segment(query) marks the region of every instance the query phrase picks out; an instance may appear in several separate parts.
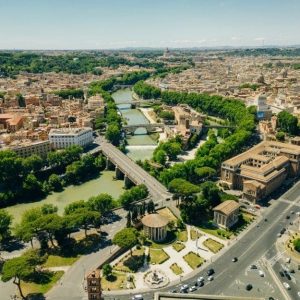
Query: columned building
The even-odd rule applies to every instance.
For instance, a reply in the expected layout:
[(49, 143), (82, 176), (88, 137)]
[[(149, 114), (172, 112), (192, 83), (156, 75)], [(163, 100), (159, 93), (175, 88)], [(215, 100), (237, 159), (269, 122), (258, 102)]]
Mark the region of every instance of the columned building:
[(165, 240), (167, 235), (167, 226), (169, 222), (170, 221), (166, 218), (158, 214), (153, 213), (155, 214), (149, 214), (143, 217), (142, 222), (145, 235), (149, 238), (154, 241), (160, 241), (158, 242)]
[(235, 201), (233, 200), (229, 200), (223, 202), (217, 206), (213, 209), (214, 213), (214, 222), (221, 228), (228, 229), (234, 225), (238, 220), (239, 214), (239, 209), (240, 205)]

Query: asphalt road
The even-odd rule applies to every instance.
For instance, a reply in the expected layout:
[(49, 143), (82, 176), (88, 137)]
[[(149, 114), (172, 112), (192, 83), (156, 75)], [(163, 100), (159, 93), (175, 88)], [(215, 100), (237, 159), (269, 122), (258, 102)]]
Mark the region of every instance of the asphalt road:
[[(195, 276), (187, 280), (183, 280), (181, 284), (186, 284), (193, 285), (196, 280), (199, 276), (203, 276), (207, 278), (206, 271), (210, 268), (215, 269), (214, 281), (207, 283), (195, 293), (214, 294), (223, 294), (226, 289), (237, 279), (242, 276), (246, 269), (252, 264), (258, 261), (261, 257), (265, 255), (272, 249), (277, 238), (277, 235), (283, 227), (287, 227), (290, 221), (286, 219), (286, 215), (290, 213), (292, 210), (299, 209), (300, 191), (300, 181), (298, 183), (278, 199), (272, 201), (271, 206), (266, 209), (264, 217), (258, 222), (256, 226), (251, 229), (243, 236), (227, 251)], [(117, 295), (115, 296), (108, 296), (104, 299), (130, 299), (130, 295)], [(144, 300), (153, 299), (153, 291), (144, 294)], [(177, 288), (179, 284), (163, 289), (163, 291), (170, 291)], [(253, 289), (246, 294), (249, 296), (253, 296), (255, 285)], [(238, 257), (238, 262), (234, 263), (231, 261), (233, 257)], [(280, 300), (282, 295), (278, 295)], [(268, 221), (264, 220), (266, 217)]]

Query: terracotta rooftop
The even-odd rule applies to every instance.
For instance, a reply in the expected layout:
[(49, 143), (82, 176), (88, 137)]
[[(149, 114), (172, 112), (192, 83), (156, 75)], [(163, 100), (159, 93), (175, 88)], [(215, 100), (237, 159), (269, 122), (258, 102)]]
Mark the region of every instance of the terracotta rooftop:
[(159, 214), (153, 213), (155, 214), (149, 214), (143, 217), (141, 221), (142, 221), (143, 225), (147, 226), (148, 227), (154, 228), (158, 228), (166, 226), (169, 222), (169, 220), (165, 217)]
[(240, 207), (239, 203), (233, 200), (228, 200), (223, 202), (214, 208), (212, 209), (215, 211), (219, 211), (224, 214), (227, 215), (231, 214), (233, 212)]

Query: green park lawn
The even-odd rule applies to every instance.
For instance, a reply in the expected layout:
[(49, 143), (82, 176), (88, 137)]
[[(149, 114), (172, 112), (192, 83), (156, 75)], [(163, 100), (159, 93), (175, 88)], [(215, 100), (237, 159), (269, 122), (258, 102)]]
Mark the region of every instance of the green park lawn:
[(182, 242), (187, 242), (188, 238), (188, 235), (186, 230), (185, 230), (178, 232), (178, 240)]
[[(127, 289), (126, 282), (127, 282), (126, 277), (127, 275), (123, 273), (115, 272), (113, 272), (111, 276), (108, 278), (102, 277), (101, 280), (101, 286), (104, 291), (113, 290)], [(133, 286), (133, 283), (132, 284)]]
[(192, 229), (190, 230), (191, 240), (196, 240), (202, 236), (203, 235), (194, 229)]
[(170, 268), (173, 272), (175, 275), (179, 275), (183, 273), (183, 271), (181, 267), (180, 266), (179, 267), (177, 263), (173, 263), (170, 267)]
[(209, 238), (203, 242), (203, 245), (207, 247), (211, 252), (216, 253), (221, 250), (224, 246), (224, 245), (210, 238)]
[(46, 262), (43, 265), (44, 268), (56, 267), (61, 266), (69, 266), (76, 262), (80, 257), (81, 256), (70, 257), (66, 257), (55, 255), (49, 255)]
[(200, 257), (200, 256), (193, 252), (190, 252), (183, 257), (184, 259), (192, 269), (195, 269), (202, 265), (204, 261), (204, 259)]
[(179, 242), (177, 242), (173, 244), (172, 247), (178, 252), (179, 252), (185, 248), (185, 245)]
[(44, 294), (50, 290), (63, 275), (65, 273), (62, 271), (59, 271), (55, 272), (43, 272), (44, 275), (43, 278), (44, 283), (28, 282), (21, 281), (21, 286), (22, 290), (25, 295), (34, 294)]
[[(131, 256), (129, 255), (124, 257), (114, 266), (114, 270), (124, 272), (132, 272), (128, 267), (124, 265), (124, 261), (125, 261)], [(139, 248), (141, 249), (136, 249), (132, 251), (132, 256), (141, 256), (143, 255), (145, 251), (143, 247)]]
[(150, 248), (150, 260), (151, 264), (161, 264), (167, 260), (169, 259), (169, 257), (167, 253), (162, 249), (154, 249)]

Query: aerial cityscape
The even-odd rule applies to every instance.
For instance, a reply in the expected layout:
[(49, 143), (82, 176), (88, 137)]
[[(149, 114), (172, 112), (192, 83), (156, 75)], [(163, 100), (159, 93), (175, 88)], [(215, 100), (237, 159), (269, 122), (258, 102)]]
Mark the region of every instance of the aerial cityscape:
[(51, 0), (0, 0), (0, 129), (0, 300), (185, 300), (293, 300), (300, 299), (300, 20), (300, 0), (256, 0), (150, 0)]

